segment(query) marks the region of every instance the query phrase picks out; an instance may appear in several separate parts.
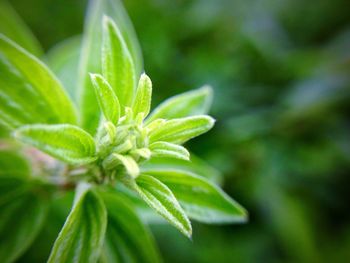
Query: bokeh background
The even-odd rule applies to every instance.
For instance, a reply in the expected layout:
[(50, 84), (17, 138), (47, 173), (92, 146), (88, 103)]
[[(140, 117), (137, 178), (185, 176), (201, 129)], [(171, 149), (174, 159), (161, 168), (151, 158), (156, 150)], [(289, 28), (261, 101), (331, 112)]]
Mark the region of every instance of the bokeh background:
[[(191, 143), (192, 151), (202, 157), (222, 173), (221, 183), (225, 191), (248, 209), (250, 214), (249, 223), (243, 225), (209, 226), (194, 223), (193, 241), (188, 241), (168, 225), (151, 225), (165, 262), (215, 262), (219, 263), (242, 262), (350, 262), (350, 36), (350, 2), (346, 0), (182, 0), (125, 0), (124, 4), (133, 22), (143, 50), (145, 70), (152, 78), (154, 85), (154, 106), (166, 97), (206, 84), (212, 85), (216, 93), (211, 114), (218, 120), (214, 130)], [(86, 1), (70, 0), (11, 0), (11, 4), (33, 32), (48, 55), (43, 58), (50, 64), (50, 59), (59, 56), (62, 47), (59, 43), (68, 38), (71, 46), (76, 45), (82, 32)], [(20, 261), (44, 262), (51, 244), (40, 237), (35, 246)], [(52, 65), (55, 71), (62, 76), (64, 72), (58, 63)], [(75, 52), (67, 52), (67, 57), (62, 57), (62, 63), (68, 58), (79, 57)], [(73, 62), (67, 70), (76, 71), (76, 66)], [(49, 239), (49, 232), (41, 235)], [(60, 226), (62, 222), (51, 222)]]

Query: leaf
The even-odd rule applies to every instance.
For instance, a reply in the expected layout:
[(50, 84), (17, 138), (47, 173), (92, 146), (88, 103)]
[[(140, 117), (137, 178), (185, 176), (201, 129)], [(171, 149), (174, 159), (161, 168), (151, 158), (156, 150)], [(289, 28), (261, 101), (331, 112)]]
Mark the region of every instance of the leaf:
[(164, 119), (168, 119), (181, 118), (190, 116), (197, 115), (207, 114), (211, 105), (213, 94), (211, 86), (204, 86), (204, 87), (194, 90), (183, 93), (172, 97), (166, 100), (162, 103), (155, 109), (153, 111), (147, 120), (147, 123), (160, 118)]
[(187, 141), (192, 138), (200, 135), (206, 132), (212, 128), (214, 124), (214, 119), (209, 116), (203, 115), (198, 115), (200, 116), (195, 116), (177, 119), (173, 119), (165, 122), (162, 126), (155, 130), (150, 133), (150, 142), (164, 141), (177, 144), (181, 144)]
[(190, 238), (192, 234), (192, 228), (189, 220), (179, 204), (177, 200), (169, 188), (157, 179), (153, 177), (148, 175), (142, 174), (137, 178), (136, 183), (133, 187), (134, 189), (147, 204), (174, 226), (183, 234)]
[(114, 169), (118, 164), (122, 164), (129, 175), (134, 178), (138, 176), (139, 174), (139, 167), (135, 160), (130, 156), (126, 155), (116, 154), (118, 153), (113, 153), (105, 159), (103, 163), (104, 168), (108, 170)]
[(149, 230), (138, 217), (128, 199), (124, 198), (123, 196), (116, 193), (108, 192), (101, 192), (101, 196), (103, 197), (108, 213), (108, 222), (102, 258), (101, 262), (126, 262), (155, 263), (160, 262), (159, 254), (154, 240)]
[(146, 117), (149, 113), (151, 105), (152, 87), (152, 83), (149, 77), (144, 73), (143, 73), (139, 81), (137, 90), (136, 95), (134, 99), (133, 106), (132, 108), (135, 116), (136, 117), (138, 113), (144, 113), (144, 117)]
[(120, 116), (120, 106), (119, 101), (111, 87), (104, 77), (98, 74), (90, 74), (91, 80), (95, 89), (97, 99), (100, 107), (103, 114), (106, 119), (114, 124), (117, 124)]
[(0, 33), (5, 35), (12, 40), (17, 43), (29, 52), (37, 56), (41, 56), (43, 52), (41, 47), (38, 41), (28, 27), (21, 18), (12, 7), (7, 0), (2, 0), (0, 3)]
[(12, 129), (25, 124), (38, 123), (54, 124), (55, 123), (75, 123), (76, 119), (75, 110), (72, 103), (66, 94), (59, 82), (51, 72), (45, 65), (16, 44), (4, 36), (0, 34), (0, 84), (1, 88), (0, 93), (0, 122)]
[(125, 106), (130, 106), (133, 97), (136, 80), (135, 70), (132, 58), (127, 46), (119, 29), (115, 23), (111, 18), (104, 16), (103, 19), (103, 31), (102, 54), (102, 69), (103, 75), (110, 84), (115, 92), (119, 100), (122, 107), (122, 113)]
[(152, 143), (149, 147), (152, 152), (152, 156), (155, 157), (167, 157), (174, 158), (178, 159), (189, 160), (190, 155), (186, 148), (183, 147), (172, 143), (169, 143), (160, 141), (158, 142)]
[[(0, 204), (1, 217), (0, 218), (0, 258), (2, 263), (6, 263), (13, 262), (25, 252), (32, 243), (42, 227), (48, 210), (48, 205), (45, 199), (28, 192), (28, 193), (13, 198), (8, 202)], [(1, 192), (0, 197), (1, 199)]]
[(120, 0), (100, 0), (96, 1), (90, 1), (86, 18), (84, 30), (84, 35), (80, 60), (79, 71), (79, 93), (82, 122), (83, 128), (92, 134), (95, 134), (99, 121), (98, 106), (91, 82), (87, 72), (102, 73), (101, 58), (102, 36), (101, 24), (103, 15), (107, 15), (114, 19), (119, 28), (133, 59), (135, 69), (134, 71), (136, 76), (140, 76), (142, 68), (142, 59), (141, 50), (134, 30), (130, 21)]
[(245, 222), (247, 219), (247, 211), (232, 199), (219, 188), (206, 180), (192, 173), (174, 169), (173, 170), (169, 169), (161, 170), (163, 169), (149, 169), (144, 172), (152, 176), (168, 186), (178, 200), (188, 216), (192, 219), (205, 223), (224, 223)]
[(65, 263), (74, 262), (95, 263), (98, 259), (103, 245), (103, 241), (105, 234), (107, 222), (107, 213), (102, 199), (90, 187), (85, 184), (80, 184), (77, 190), (75, 202), (58, 237), (55, 242), (49, 258), (48, 263), (53, 263), (63, 262)]
[(71, 164), (84, 164), (92, 162), (96, 159), (95, 154), (95, 143), (93, 138), (83, 130), (76, 126), (65, 124), (49, 125), (38, 124), (34, 125), (30, 125), (24, 126), (16, 130), (14, 134), (15, 138), (25, 143), (35, 147), (56, 158)]
[(81, 44), (82, 40), (81, 36), (74, 36), (63, 41), (59, 43), (49, 50), (46, 56), (49, 66), (62, 83), (64, 88), (65, 88), (73, 101), (77, 104), (78, 100), (77, 92), (78, 76), (79, 61), (81, 49)]

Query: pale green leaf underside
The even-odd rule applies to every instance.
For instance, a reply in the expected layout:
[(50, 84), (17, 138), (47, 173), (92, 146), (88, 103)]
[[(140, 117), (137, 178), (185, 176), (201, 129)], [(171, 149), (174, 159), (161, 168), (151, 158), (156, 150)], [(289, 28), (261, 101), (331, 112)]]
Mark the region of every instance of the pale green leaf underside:
[(146, 74), (142, 74), (139, 81), (138, 86), (132, 108), (135, 116), (136, 118), (137, 114), (141, 113), (145, 114), (142, 116), (146, 117), (149, 114), (151, 105), (152, 87), (152, 83), (150, 79)]
[(181, 232), (188, 237), (191, 237), (192, 233), (192, 228), (189, 220), (173, 194), (166, 185), (165, 185), (158, 180), (151, 176), (142, 174), (137, 178), (136, 183), (135, 189), (142, 199), (152, 208), (169, 222), (173, 225)]
[(194, 90), (183, 93), (172, 97), (166, 100), (154, 109), (151, 114), (147, 120), (147, 123), (159, 118), (166, 119), (181, 118), (190, 116), (197, 115), (207, 114), (211, 105), (212, 101), (212, 88), (209, 86), (204, 86), (204, 87)]
[(24, 48), (29, 52), (37, 56), (41, 56), (43, 52), (41, 47), (38, 41), (30, 30), (24, 22), (12, 7), (7, 0), (2, 0), (0, 3), (0, 32)]
[(103, 245), (107, 222), (107, 213), (102, 199), (91, 189), (88, 188), (78, 191), (75, 202), (70, 213), (67, 218), (65, 223), (55, 242), (49, 258), (48, 263), (68, 263), (72, 262), (91, 263), (97, 262)]
[(120, 106), (119, 101), (110, 85), (104, 77), (98, 74), (91, 74), (91, 80), (93, 84), (98, 102), (101, 110), (106, 120), (107, 120), (113, 123), (113, 124), (117, 124), (120, 116)]
[(202, 115), (188, 117), (177, 119), (173, 119), (165, 122), (158, 128), (153, 130), (150, 134), (150, 142), (165, 141), (170, 143), (181, 144), (189, 140), (190, 139), (200, 135), (206, 132), (212, 128), (214, 124), (214, 120), (210, 116)]
[(187, 149), (182, 146), (171, 143), (159, 141), (151, 144), (149, 147), (152, 153), (152, 157), (165, 157), (174, 158), (178, 159), (189, 160), (190, 156), (189, 151), (188, 153)]
[(107, 263), (123, 262), (136, 263), (155, 263), (160, 262), (159, 254), (153, 238), (149, 230), (138, 217), (135, 212), (130, 201), (120, 194), (108, 192), (101, 192), (108, 212), (108, 223), (103, 251), (100, 262)]
[[(47, 201), (41, 199), (35, 195), (27, 192), (13, 198), (7, 202), (0, 204), (0, 209), (1, 213), (0, 220), (0, 258), (2, 263), (8, 263), (13, 262), (25, 252), (34, 240), (43, 225), (48, 209)], [(2, 183), (0, 178), (0, 188)], [(0, 200), (2, 194), (0, 192)]]
[(192, 219), (205, 223), (224, 223), (245, 222), (247, 219), (247, 214), (246, 210), (226, 194), (218, 187), (203, 178), (189, 172), (173, 169), (149, 169), (145, 172), (150, 175), (159, 180), (169, 187), (179, 201), (188, 216)]
[(73, 164), (84, 164), (89, 163), (95, 160), (95, 143), (93, 138), (83, 130), (76, 126), (65, 124), (50, 125), (38, 124), (30, 125), (24, 126), (16, 130), (14, 134), (15, 138), (25, 143), (35, 147), (52, 156), (63, 161)]
[(135, 69), (134, 71), (136, 76), (139, 76), (143, 67), (141, 51), (135, 32), (131, 23), (120, 0), (97, 0), (90, 2), (84, 28), (84, 34), (79, 69), (79, 93), (81, 113), (82, 125), (90, 134), (95, 134), (99, 122), (98, 105), (92, 85), (88, 75), (89, 72), (102, 74), (101, 56), (102, 38), (102, 19), (103, 15), (107, 15), (115, 20), (121, 32), (133, 59)]
[(6, 37), (0, 34), (0, 84), (1, 88), (0, 93), (0, 122), (11, 128), (16, 128), (24, 124), (39, 123), (45, 123), (49, 124), (60, 123), (75, 123), (76, 119), (75, 110), (72, 103), (59, 82), (49, 69), (40, 61)]

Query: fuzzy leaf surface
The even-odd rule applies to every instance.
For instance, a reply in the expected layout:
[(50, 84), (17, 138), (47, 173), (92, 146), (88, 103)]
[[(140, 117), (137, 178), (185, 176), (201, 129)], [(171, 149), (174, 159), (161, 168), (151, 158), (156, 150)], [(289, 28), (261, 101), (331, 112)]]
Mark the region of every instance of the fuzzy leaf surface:
[(74, 204), (58, 237), (55, 242), (49, 258), (48, 263), (68, 263), (72, 262), (91, 263), (97, 262), (102, 248), (107, 224), (107, 213), (102, 198), (97, 195), (91, 188), (83, 186), (81, 189), (78, 188)]
[(154, 157), (165, 157), (174, 158), (178, 159), (189, 160), (190, 156), (189, 151), (188, 153), (187, 149), (182, 146), (171, 143), (159, 141), (151, 144), (149, 147), (152, 153), (153, 158)]
[(150, 134), (150, 142), (163, 141), (178, 144), (182, 144), (189, 140), (206, 132), (212, 128), (214, 124), (214, 119), (209, 116), (203, 115), (195, 116), (177, 119), (173, 119), (165, 122), (157, 129), (153, 130)]
[(189, 220), (175, 197), (169, 188), (164, 184), (157, 179), (153, 177), (148, 175), (142, 174), (137, 179), (135, 184), (134, 189), (147, 204), (174, 226), (182, 233), (188, 237), (191, 237), (192, 233), (192, 228)]
[(135, 116), (139, 113), (144, 113), (144, 117), (145, 117), (149, 114), (151, 105), (152, 87), (152, 83), (150, 79), (146, 74), (142, 74), (138, 84), (136, 95), (134, 99), (133, 106), (132, 108)]
[(65, 124), (50, 125), (38, 124), (30, 125), (24, 126), (16, 130), (14, 134), (15, 138), (16, 138), (24, 143), (31, 145), (56, 158), (71, 164), (84, 164), (89, 163), (95, 160), (95, 143), (93, 138), (86, 132), (77, 126)]

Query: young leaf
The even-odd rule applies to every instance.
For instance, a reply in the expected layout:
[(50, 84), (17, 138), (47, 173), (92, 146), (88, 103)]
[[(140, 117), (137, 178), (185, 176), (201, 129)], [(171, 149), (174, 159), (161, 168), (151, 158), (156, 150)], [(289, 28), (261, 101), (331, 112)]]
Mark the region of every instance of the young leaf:
[(179, 201), (188, 216), (192, 219), (205, 223), (222, 223), (245, 222), (247, 219), (247, 211), (226, 194), (218, 187), (210, 183), (206, 180), (189, 172), (168, 169), (164, 170), (160, 169), (150, 170), (144, 171), (156, 178), (169, 187)]
[(195, 116), (177, 119), (173, 119), (165, 122), (162, 126), (155, 130), (150, 133), (150, 142), (163, 141), (178, 144), (182, 144), (192, 138), (200, 135), (206, 132), (212, 128), (214, 124), (214, 120), (210, 116), (202, 115), (204, 116), (198, 115), (200, 116)]
[(38, 41), (30, 30), (24, 22), (12, 7), (8, 1), (2, 0), (0, 3), (0, 33), (5, 35), (12, 40), (17, 43), (28, 51), (36, 56), (41, 56), (43, 52)]
[(179, 204), (177, 200), (169, 188), (158, 180), (153, 177), (148, 175), (142, 174), (137, 178), (136, 183), (133, 187), (134, 189), (146, 203), (158, 213), (162, 216), (173, 225), (181, 232), (185, 235), (190, 238), (192, 234), (192, 228), (189, 220)]
[(189, 160), (190, 155), (186, 148), (183, 147), (175, 144), (166, 142), (158, 141), (159, 142), (152, 143), (149, 147), (152, 153), (153, 158), (154, 157), (167, 157), (174, 158), (178, 159)]
[(0, 84), (1, 88), (0, 95), (0, 116), (1, 122), (6, 124), (7, 127), (15, 128), (24, 124), (39, 123), (45, 123), (49, 124), (60, 123), (75, 123), (76, 119), (75, 110), (72, 103), (59, 82), (47, 67), (33, 56), (13, 42), (4, 36), (0, 34)]
[(156, 263), (160, 262), (159, 253), (153, 238), (149, 230), (145, 225), (138, 217), (135, 212), (130, 201), (123, 196), (116, 193), (106, 192), (101, 192), (101, 196), (103, 197), (108, 213), (108, 222), (104, 246), (102, 256), (100, 261), (105, 263), (124, 262)]
[(116, 93), (122, 107), (122, 111), (125, 106), (130, 106), (134, 94), (135, 78), (135, 70), (132, 58), (127, 46), (119, 29), (115, 23), (111, 18), (104, 16), (103, 19), (103, 31), (102, 54), (102, 69), (103, 75)]
[(85, 23), (83, 42), (79, 68), (80, 68), (79, 79), (79, 95), (82, 112), (82, 124), (85, 130), (92, 134), (95, 134), (99, 121), (98, 106), (91, 82), (87, 72), (102, 73), (101, 58), (102, 33), (101, 26), (102, 17), (106, 14), (115, 20), (121, 32), (131, 54), (132, 55), (135, 67), (135, 75), (139, 76), (143, 67), (141, 51), (135, 32), (131, 23), (120, 0), (100, 0), (98, 1), (89, 1), (89, 5)]
[(110, 85), (109, 84), (101, 75), (97, 74), (90, 74), (91, 80), (95, 89), (97, 99), (100, 107), (103, 114), (106, 119), (116, 125), (118, 121), (120, 116), (120, 108), (119, 101)]
[(168, 119), (181, 118), (190, 116), (197, 115), (207, 114), (211, 105), (212, 101), (212, 88), (209, 86), (204, 86), (204, 87), (194, 90), (177, 95), (168, 99), (159, 105), (151, 114), (147, 120), (147, 123), (159, 118)]
[(11, 176), (24, 177), (24, 178), (29, 176), (31, 172), (28, 162), (18, 153), (13, 151), (7, 150), (0, 150), (0, 176)]
[(48, 263), (61, 263), (77, 262), (92, 263), (97, 262), (103, 245), (103, 241), (105, 234), (107, 222), (107, 213), (102, 199), (91, 188), (80, 185), (78, 188), (75, 201), (71, 211), (58, 237), (55, 242), (49, 258)]
[[(24, 253), (34, 240), (43, 225), (47, 212), (48, 205), (46, 200), (31, 193), (27, 193), (16, 197), (5, 203), (0, 204), (1, 217), (0, 218), (0, 258), (2, 263), (8, 263), (13, 262)], [(0, 199), (2, 194), (0, 193)]]
[(94, 157), (95, 153), (95, 143), (93, 138), (83, 130), (76, 126), (65, 124), (49, 125), (37, 124), (35, 125), (28, 125), (20, 128), (15, 131), (14, 135), (18, 140), (35, 147), (52, 156), (63, 161), (73, 164), (84, 164), (92, 162), (97, 158)]
[(118, 153), (113, 153), (105, 159), (103, 163), (104, 168), (110, 170), (114, 168), (119, 164), (122, 164), (129, 175), (135, 178), (139, 175), (139, 167), (135, 160), (130, 156), (126, 155), (116, 154)]
[(138, 113), (144, 113), (144, 117), (146, 117), (149, 113), (151, 104), (152, 88), (152, 83), (150, 79), (146, 74), (142, 74), (138, 84), (136, 95), (134, 99), (133, 105), (132, 109), (135, 116), (136, 117)]

